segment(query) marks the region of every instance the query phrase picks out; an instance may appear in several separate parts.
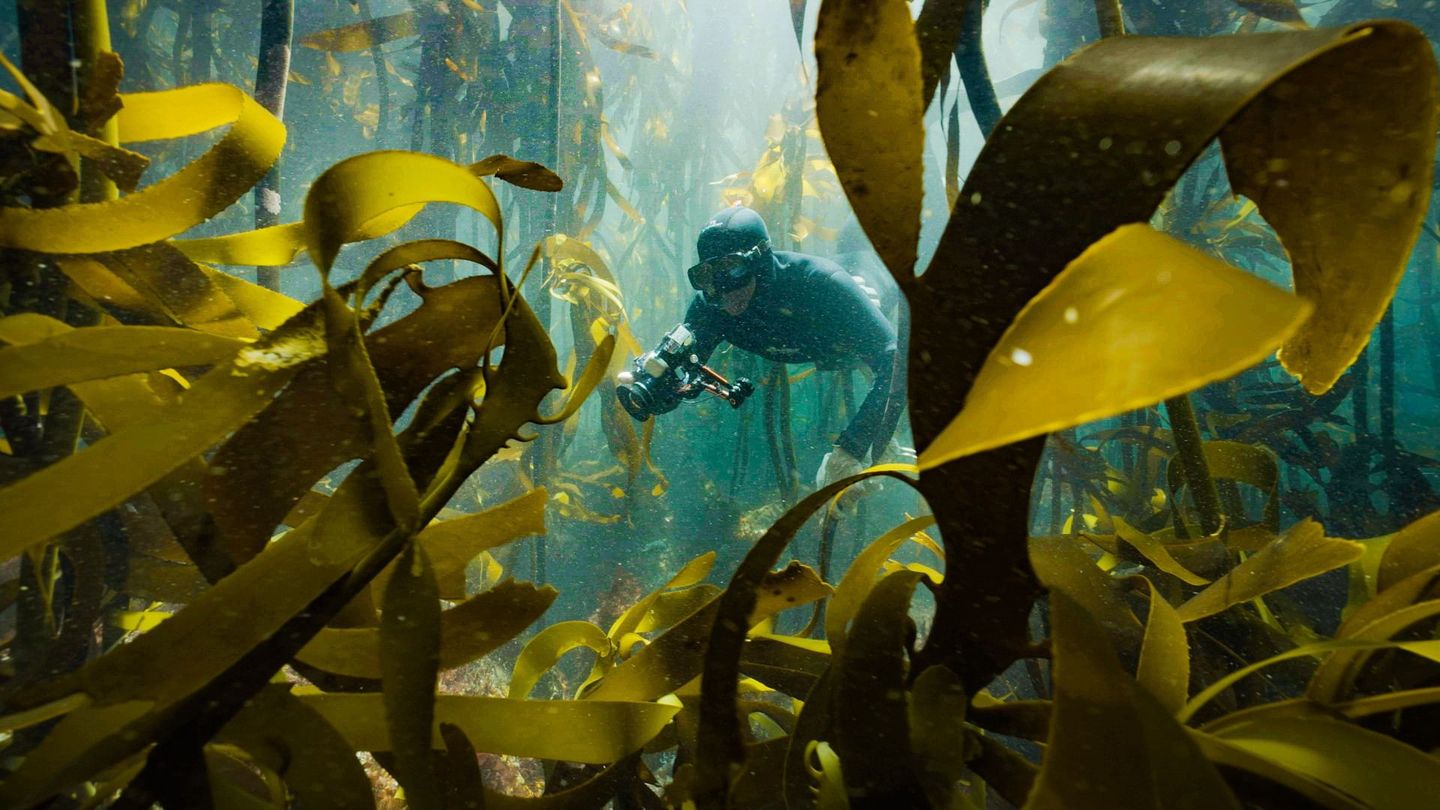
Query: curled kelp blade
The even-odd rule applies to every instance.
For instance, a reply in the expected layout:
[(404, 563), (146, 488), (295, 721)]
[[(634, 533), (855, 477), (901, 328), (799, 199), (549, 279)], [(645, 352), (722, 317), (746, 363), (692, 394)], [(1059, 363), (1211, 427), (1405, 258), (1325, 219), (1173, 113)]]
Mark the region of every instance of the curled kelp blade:
[(1048, 745), (1039, 776), (1025, 806), (1027, 810), (1113, 808), (1240, 807), (1216, 769), (1205, 759), (1187, 733), (1152, 696), (1124, 671), (1096, 621), (1062, 589), (1051, 593), (1054, 704)]
[[(459, 726), (479, 751), (555, 760), (600, 764), (612, 762), (632, 753), (657, 735), (676, 713), (678, 706), (657, 703), (616, 701), (546, 701), (440, 694), (435, 701), (435, 720)], [(330, 694), (297, 690), (298, 699), (324, 717), (359, 751), (392, 751), (383, 713), (381, 694)], [(431, 744), (436, 748), (442, 747), (438, 729)]]
[(815, 44), (817, 64), (816, 113), (827, 151), (854, 210), (876, 250), (902, 288), (912, 280), (917, 253), (922, 195), (923, 112), (920, 49), (908, 6), (901, 0), (824, 0), (819, 13)]
[(44, 209), (0, 208), (0, 245), (50, 253), (95, 253), (125, 249), (164, 240), (209, 219), (233, 203), (262, 178), (278, 158), (285, 140), (285, 128), (277, 119), (238, 88), (220, 84), (205, 84), (173, 90), (123, 95), (124, 107), (118, 116), (121, 141), (127, 143), (178, 138), (229, 125), (227, 133), (205, 153), (173, 175), (117, 200)]
[[(933, 467), (957, 457), (1143, 407), (1234, 374), (1263, 360), (1297, 329), (1312, 309), (1305, 301), (1142, 224), (1126, 225), (1088, 248), (1022, 310), (986, 360), (961, 412), (920, 455), (921, 469)], [(1096, 370), (1082, 387), (1069, 384), (1069, 371), (1082, 367)]]
[(446, 202), (467, 206), (481, 213), (503, 234), (502, 222), (497, 201), (487, 185), (465, 167), (442, 158), (416, 152), (383, 151), (361, 154), (337, 163), (315, 180), (306, 197), (304, 213), (305, 242), (312, 259), (323, 273), (327, 274), (341, 246), (380, 216), (420, 204)]
[[(1214, 138), (1221, 138), (1238, 188), (1249, 189), (1291, 253), (1313, 251), (1296, 261), (1298, 294), (1315, 300), (1315, 325), (1348, 308), (1367, 312), (1356, 344), (1350, 327), (1309, 326), (1317, 344), (1304, 361), (1289, 343), (1292, 373), (1332, 382), (1357, 351), (1390, 296), (1417, 231), (1429, 184), (1396, 187), (1404, 179), (1430, 177), (1435, 121), (1433, 57), (1421, 33), (1404, 23), (1376, 22), (1342, 29), (1194, 39), (1115, 38), (1086, 49), (1043, 76), (1007, 115), (974, 167), (914, 303), (913, 375), (949, 403), (963, 399), (990, 350), (1018, 311), (1084, 250), (1124, 223), (1147, 221), (1172, 184)], [(1350, 186), (1321, 181), (1331, 163), (1319, 161), (1308, 138), (1273, 139), (1263, 130), (1281, 110), (1347, 145), (1357, 165), (1345, 169)], [(949, 420), (941, 405), (920, 405), (914, 415), (922, 446)], [(1346, 284), (1325, 286), (1312, 270), (1317, 264), (1334, 270), (1324, 281), (1346, 279)], [(1062, 226), (1039, 212), (1065, 211)], [(1360, 176), (1377, 190), (1354, 190)], [(1264, 152), (1263, 166), (1243, 156)], [(1308, 189), (1302, 199), (1285, 189)], [(1345, 108), (1343, 117), (1320, 110)]]
[[(1373, 84), (1398, 83), (1378, 65), (1412, 76), (1418, 97), (1432, 92), (1433, 60), (1420, 32), (1402, 23), (1382, 22), (1341, 29), (1198, 39), (1126, 37), (1103, 41), (1077, 54), (1038, 80), (992, 135), (974, 166), (929, 268), (910, 290), (913, 322), (910, 356), (911, 390), (925, 392), (910, 407), (918, 447), (927, 448), (956, 415), (995, 345), (1021, 309), (1083, 251), (1122, 224), (1146, 222), (1181, 173), (1218, 135), (1228, 151), (1252, 129), (1225, 130), (1247, 110), (1305, 94), (1347, 111), (1315, 124), (1371, 133), (1374, 148), (1356, 156), (1382, 177), (1401, 164), (1428, 178), (1432, 158), (1416, 139), (1434, 137), (1434, 103), (1428, 96), (1403, 107), (1365, 92), (1336, 97), (1324, 73), (1294, 71), (1325, 53), (1370, 54), (1359, 62)], [(923, 659), (928, 664), (965, 652), (956, 669), (974, 689), (988, 682), (1024, 648), (1028, 600), (1038, 589), (1021, 553), (1027, 528), (1029, 485), (1042, 445), (1034, 439), (964, 458), (927, 471), (921, 482), (945, 535), (952, 573), (942, 584), (933, 628)], [(1394, 267), (1388, 252), (1346, 267), (1365, 283), (1357, 290), (1315, 302), (1316, 316), (1353, 305), (1364, 311), (1393, 291)], [(1310, 372), (1318, 382), (1348, 361), (1347, 339), (1336, 333)], [(1363, 243), (1386, 231), (1396, 243), (1408, 244), (1418, 219), (1393, 213)], [(1324, 172), (1327, 165), (1290, 163), (1289, 171)], [(1327, 196), (1306, 201), (1312, 207), (1349, 205)], [(1393, 137), (1381, 135), (1370, 121), (1389, 121)], [(1283, 143), (1275, 143), (1274, 159), (1290, 159)], [(1332, 72), (1348, 70), (1327, 59), (1317, 62)], [(1113, 370), (1091, 366), (1096, 375)], [(1406, 198), (1406, 211), (1419, 200)]]

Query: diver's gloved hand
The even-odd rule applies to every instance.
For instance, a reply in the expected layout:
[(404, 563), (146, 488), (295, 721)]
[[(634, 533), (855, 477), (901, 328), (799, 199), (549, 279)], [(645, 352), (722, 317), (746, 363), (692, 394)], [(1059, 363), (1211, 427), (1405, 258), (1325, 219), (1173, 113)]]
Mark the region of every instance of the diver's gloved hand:
[[(825, 455), (817, 472), (815, 482), (818, 490), (836, 481), (862, 472), (865, 468), (864, 463), (836, 444), (830, 452)], [(849, 508), (857, 501), (861, 493), (859, 485), (849, 487), (840, 497), (839, 502), (840, 506)]]
[(918, 456), (915, 449), (900, 444), (895, 438), (891, 438), (885, 448), (879, 455), (876, 464), (916, 464)]
[(863, 277), (859, 275), (852, 275), (852, 278), (875, 306), (883, 312), (880, 292)]

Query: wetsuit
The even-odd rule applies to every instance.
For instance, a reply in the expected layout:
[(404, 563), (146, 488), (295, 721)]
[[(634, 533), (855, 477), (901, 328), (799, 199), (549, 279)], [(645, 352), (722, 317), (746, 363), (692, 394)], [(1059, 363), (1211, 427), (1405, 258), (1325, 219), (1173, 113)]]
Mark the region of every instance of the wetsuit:
[(694, 351), (704, 363), (721, 342), (728, 342), (744, 350), (772, 360), (788, 363), (814, 362), (819, 368), (843, 368), (860, 361), (873, 371), (874, 381), (860, 408), (836, 443), (853, 457), (863, 461), (872, 447), (877, 458), (893, 435), (901, 410), (900, 403), (890, 402), (897, 355), (897, 332), (847, 272), (828, 259), (787, 251), (774, 251), (772, 265), (756, 274), (756, 290), (747, 308), (737, 317), (697, 295), (688, 308), (685, 322), (695, 336)]

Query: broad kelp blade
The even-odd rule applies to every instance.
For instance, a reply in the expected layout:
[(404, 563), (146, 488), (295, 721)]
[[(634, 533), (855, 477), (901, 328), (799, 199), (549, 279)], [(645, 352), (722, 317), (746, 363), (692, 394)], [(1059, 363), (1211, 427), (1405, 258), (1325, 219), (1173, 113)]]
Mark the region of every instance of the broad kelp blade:
[(299, 801), (318, 810), (343, 810), (375, 806), (369, 781), (344, 738), (320, 716), (289, 693), (289, 686), (275, 685), (264, 690), (217, 734), (215, 741), (237, 746), (279, 774)]
[(1433, 796), (1428, 788), (1440, 783), (1440, 759), (1383, 734), (1325, 716), (1315, 715), (1304, 717), (1274, 717), (1229, 725), (1213, 733), (1221, 742), (1353, 798), (1363, 806), (1379, 808), (1421, 808), (1431, 803)]
[(1040, 775), (1026, 804), (1026, 810), (1049, 808), (1080, 810), (1120, 807), (1161, 810), (1240, 807), (1216, 769), (1206, 760), (1185, 730), (1124, 671), (1100, 628), (1079, 604), (1062, 591), (1051, 591), (1053, 673), (1055, 693), (1051, 732)]
[[(482, 553), (505, 545), (519, 539), (543, 534), (545, 530), (545, 507), (548, 497), (545, 488), (538, 488), (477, 513), (435, 521), (420, 531), (416, 539), (431, 561), (439, 589), (440, 598), (457, 601), (467, 599), (465, 572), (470, 562)], [(382, 591), (397, 566), (393, 562), (375, 577), (372, 587)]]
[(414, 152), (382, 151), (361, 154), (336, 163), (313, 182), (305, 200), (304, 225), (307, 250), (323, 276), (327, 276), (340, 247), (354, 238), (368, 223), (385, 214), (420, 204), (446, 202), (467, 206), (481, 213), (503, 234), (502, 221), (497, 201), (487, 185), (466, 168), (439, 157)]
[(231, 359), (247, 342), (186, 329), (139, 326), (95, 326), (72, 330), (67, 325), (63, 332), (40, 342), (17, 341), (10, 338), (7, 318), (0, 321), (0, 342), (23, 345), (0, 348), (0, 398), (78, 382), (175, 367), (210, 365)]
[(1190, 671), (1189, 643), (1185, 627), (1173, 607), (1148, 579), (1139, 576), (1149, 594), (1150, 604), (1136, 677), (1137, 682), (1168, 712), (1175, 714), (1183, 709), (1188, 698)]
[(1404, 527), (1391, 538), (1380, 560), (1376, 583), (1377, 590), (1383, 591), (1421, 571), (1440, 565), (1440, 510), (1423, 517)]
[(923, 112), (920, 51), (908, 6), (899, 0), (827, 0), (821, 5), (815, 38), (817, 66), (816, 113), (825, 146), (854, 211), (874, 247), (903, 290), (913, 278), (918, 244), (922, 198)]
[(705, 645), (696, 780), (696, 795), (702, 806), (717, 806), (728, 792), (730, 765), (744, 761), (735, 709), (739, 664), (745, 639), (767, 574), (799, 529), (815, 512), (850, 486), (864, 480), (883, 475), (911, 484), (909, 479), (894, 470), (873, 470), (840, 480), (807, 496), (772, 525), (747, 554), (722, 595), (713, 605), (712, 619), (707, 627), (709, 642)]
[[(646, 702), (614, 701), (546, 701), (439, 694), (435, 704), (435, 722), (453, 724), (463, 731), (478, 751), (533, 758), (599, 764), (614, 762), (634, 752), (656, 736), (677, 712), (678, 706)], [(328, 720), (356, 751), (387, 751), (393, 747), (386, 729), (381, 695), (297, 692), (297, 697)], [(431, 744), (435, 749), (444, 745), (437, 732)]]
[[(534, 623), (554, 601), (557, 592), (552, 588), (522, 582), (506, 581), (438, 614), (439, 640), (439, 665), (442, 670), (454, 669), (493, 652)], [(381, 677), (386, 660), (383, 629), (369, 628), (328, 628), (320, 631), (296, 657), (307, 664), (332, 673), (360, 678)], [(387, 579), (385, 593), (401, 574), (396, 573)]]
[(910, 743), (907, 630), (909, 602), (921, 575), (907, 571), (886, 576), (871, 590), (855, 616), (855, 626), (839, 659), (836, 701), (845, 709), (837, 715), (833, 743), (844, 769), (847, 792), (858, 802), (863, 796), (862, 806), (920, 806), (925, 803)]
[[(918, 449), (925, 450), (960, 411), (986, 358), (1023, 307), (1088, 247), (1123, 224), (1149, 221), (1173, 183), (1247, 105), (1266, 103), (1265, 88), (1312, 95), (1355, 111), (1328, 121), (1368, 128), (1373, 97), (1337, 98), (1324, 80), (1297, 86), (1283, 81), (1292, 70), (1327, 49), (1356, 47), (1349, 30), (1382, 28), (1404, 38), (1417, 36), (1407, 24), (1383, 22), (1345, 29), (1202, 38), (1112, 37), (1088, 47), (1039, 78), (990, 137), (972, 169), (927, 271), (911, 286), (910, 389), (928, 394), (912, 403), (910, 414)], [(1024, 651), (1029, 599), (1037, 589), (1022, 554), (1030, 507), (1028, 491), (1042, 445), (1035, 440), (983, 454), (953, 470), (932, 467), (920, 480), (946, 538), (950, 572), (939, 591), (934, 626), (922, 658), (927, 663), (954, 659), (969, 687), (980, 688)], [(1433, 133), (1428, 101), (1412, 110), (1405, 129)], [(1026, 216), (1025, 212), (1066, 212), (1062, 229), (1046, 216)], [(1414, 62), (1406, 53), (1396, 53), (1396, 65)], [(1324, 163), (1293, 168), (1323, 171)], [(971, 614), (978, 603), (985, 615), (977, 619)], [(1369, 81), (1390, 82), (1376, 74)]]
[(395, 40), (417, 35), (419, 31), (417, 24), (417, 13), (412, 10), (402, 13), (384, 16), (361, 22), (324, 30), (307, 35), (301, 39), (301, 44), (308, 48), (338, 53), (364, 51)]
[(1325, 537), (1323, 527), (1311, 520), (1304, 520), (1177, 608), (1177, 614), (1183, 622), (1191, 622), (1223, 611), (1235, 604), (1252, 599), (1352, 562), (1364, 553), (1364, 547), (1355, 542)]
[(548, 192), (558, 192), (564, 188), (564, 181), (551, 170), (543, 165), (532, 161), (520, 160), (504, 154), (495, 154), (469, 165), (469, 170), (478, 177), (492, 175), (513, 185), (532, 190)]
[(880, 582), (882, 563), (908, 538), (935, 523), (932, 516), (922, 516), (902, 523), (874, 540), (860, 553), (847, 569), (826, 609), (825, 624), (825, 636), (834, 651), (842, 650), (850, 623), (876, 583)]
[(117, 119), (123, 143), (178, 138), (229, 124), (228, 133), (205, 153), (173, 175), (117, 200), (44, 209), (0, 208), (0, 245), (49, 253), (96, 253), (125, 249), (161, 241), (200, 224), (235, 202), (262, 178), (278, 158), (285, 140), (285, 128), (277, 119), (238, 88), (220, 84), (203, 84), (179, 89), (122, 95), (124, 106)]
[[(379, 484), (363, 474), (348, 477), (317, 518), (268, 545), (262, 553), (211, 588), (180, 613), (153, 630), (99, 658), (75, 674), (36, 686), (17, 708), (84, 691), (97, 703), (72, 715), (74, 726), (88, 729), (84, 738), (48, 737), (13, 778), (0, 787), (0, 796), (39, 802), (63, 787), (77, 768), (100, 769), (176, 728), (183, 702), (216, 683), (234, 665), (243, 660), (335, 584), (394, 530), (384, 509), (376, 510)], [(463, 450), (468, 470), (478, 466), (535, 417), (541, 399), (557, 384), (554, 352), (529, 307), (517, 299), (506, 329), (507, 345)], [(96, 722), (96, 716), (117, 705), (139, 708), (107, 722)], [(274, 582), (286, 582), (286, 588), (274, 589)], [(442, 456), (449, 447), (448, 442), (438, 449)], [(281, 665), (267, 660), (262, 666)]]
[(271, 404), (305, 361), (324, 354), (325, 347), (318, 308), (312, 308), (267, 337), (242, 349), (231, 362), (216, 367), (190, 387), (180, 399), (158, 411), (152, 420), (133, 425), (0, 490), (0, 511), (7, 515), (16, 529), (0, 540), (0, 556), (11, 557), (27, 547), (76, 526), (151, 485), (219, 441)]
[[(1124, 226), (1087, 249), (1025, 306), (988, 357), (960, 413), (919, 456), (922, 471), (962, 456), (1153, 404), (1247, 369), (1273, 352), (1301, 323), (1312, 309), (1305, 301), (1142, 224)], [(1101, 370), (1078, 389), (1068, 384), (1067, 370), (1082, 366)]]
[(419, 810), (441, 810), (441, 797), (431, 751), (436, 686), (440, 663), (441, 633), (441, 610), (434, 574), (423, 551), (412, 541), (396, 560), (397, 570), (385, 587), (378, 647), (387, 733), (395, 759), (396, 777), (405, 791), (407, 803)]
[[(313, 483), (348, 459), (362, 455), (364, 426), (330, 384), (328, 370), (318, 364), (301, 369), (287, 392), (255, 420), (239, 429), (217, 450), (212, 463), (226, 469), (228, 474), (204, 481), (205, 497), (228, 546), (252, 555), (269, 540), (274, 529)], [(387, 406), (393, 411), (401, 411), (438, 376), (450, 368), (473, 369), (485, 352), (487, 337), (502, 313), (497, 278), (481, 275), (423, 291), (421, 306), (413, 313), (366, 336), (367, 351), (387, 396)], [(272, 459), (268, 465), (249, 465), (247, 459), (258, 457)]]
[[(1296, 293), (1316, 303), (1315, 313), (1279, 351), (1280, 363), (1314, 395), (1326, 392), (1363, 349), (1394, 294), (1428, 209), (1435, 158), (1435, 132), (1440, 123), (1437, 95), (1437, 70), (1431, 46), (1422, 32), (1402, 24), (1376, 22), (1352, 25), (1334, 48), (1321, 50), (1268, 88), (1227, 125), (1220, 139), (1234, 190), (1255, 201), (1262, 216), (1274, 227), (1291, 259)], [(1336, 100), (1346, 105), (1345, 117), (1334, 115)]]

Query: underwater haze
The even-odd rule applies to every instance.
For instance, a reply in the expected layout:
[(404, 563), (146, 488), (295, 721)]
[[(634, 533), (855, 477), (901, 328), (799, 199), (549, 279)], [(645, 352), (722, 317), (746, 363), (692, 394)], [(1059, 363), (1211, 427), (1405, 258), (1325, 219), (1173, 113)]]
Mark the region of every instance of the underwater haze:
[(872, 809), (1431, 808), (1440, 779), (1440, 185), (1440, 0), (17, 0), (0, 9), (0, 808)]

